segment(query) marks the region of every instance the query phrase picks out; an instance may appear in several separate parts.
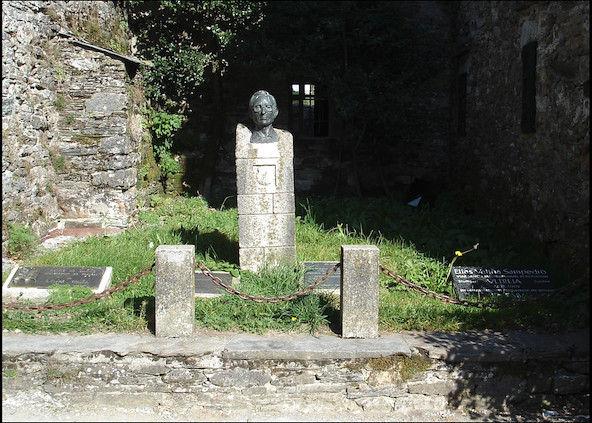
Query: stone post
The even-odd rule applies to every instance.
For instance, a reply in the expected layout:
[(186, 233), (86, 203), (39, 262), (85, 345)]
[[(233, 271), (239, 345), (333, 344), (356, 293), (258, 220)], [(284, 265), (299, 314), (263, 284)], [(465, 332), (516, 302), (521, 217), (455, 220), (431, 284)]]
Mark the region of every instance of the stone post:
[(157, 337), (176, 337), (189, 336), (193, 334), (195, 315), (195, 245), (161, 245), (156, 249), (155, 282), (155, 333)]
[(342, 331), (342, 338), (378, 338), (379, 271), (379, 250), (377, 246), (363, 245), (341, 245), (341, 295), (340, 300)]
[(237, 196), (239, 240), (239, 263), (242, 270), (257, 271), (266, 264), (271, 265), (285, 264), (292, 265), (296, 263), (294, 178), (293, 173), (293, 144), (292, 135), (285, 130), (274, 129), (279, 138), (278, 142), (258, 143), (250, 142), (252, 132), (245, 126), (239, 123), (236, 130), (236, 152)]

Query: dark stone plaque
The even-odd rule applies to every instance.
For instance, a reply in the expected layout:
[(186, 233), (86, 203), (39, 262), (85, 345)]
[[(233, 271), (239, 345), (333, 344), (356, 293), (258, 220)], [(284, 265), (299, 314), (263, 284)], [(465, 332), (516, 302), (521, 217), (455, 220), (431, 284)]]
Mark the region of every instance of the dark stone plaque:
[(55, 284), (75, 286), (83, 286), (88, 287), (98, 292), (104, 290), (111, 281), (111, 267), (55, 267), (33, 266), (26, 266), (18, 268), (11, 279), (7, 281), (6, 287), (10, 288), (21, 289), (25, 288), (40, 289), (46, 289), (50, 286)]
[[(312, 284), (322, 277), (326, 275), (327, 271), (334, 266), (338, 262), (304, 262), (306, 270), (305, 271), (304, 278), (305, 286)], [(341, 282), (341, 268), (338, 268), (336, 272), (327, 278), (317, 289), (340, 290)]]
[[(205, 294), (223, 295), (226, 291), (222, 288), (217, 286), (210, 277), (206, 275), (200, 270), (195, 272), (195, 291), (196, 295)], [(223, 283), (227, 285), (232, 286), (233, 278), (231, 274), (227, 272), (212, 272), (213, 276), (218, 277)]]
[(465, 267), (453, 267), (451, 273), (453, 278), (453, 282), (460, 299), (465, 299), (471, 296), (511, 295), (520, 297), (526, 295), (539, 295), (545, 293), (553, 292), (554, 290), (547, 271), (543, 269), (519, 269), (497, 268)]

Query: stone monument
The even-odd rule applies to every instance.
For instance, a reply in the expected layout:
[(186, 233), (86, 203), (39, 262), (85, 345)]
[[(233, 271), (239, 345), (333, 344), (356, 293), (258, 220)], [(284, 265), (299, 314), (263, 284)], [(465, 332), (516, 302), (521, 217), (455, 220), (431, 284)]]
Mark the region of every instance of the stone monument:
[(272, 124), (279, 112), (275, 98), (266, 91), (260, 90), (253, 94), (249, 102), (249, 114), (255, 125), (253, 132), (244, 125), (238, 124), (236, 130), (236, 147), (235, 151), (237, 182), (237, 197), (239, 240), (239, 263), (242, 270), (258, 271), (266, 265), (273, 266), (281, 264), (292, 265), (296, 263), (295, 231), (295, 209), (293, 163), (293, 137), (288, 131), (273, 128)]

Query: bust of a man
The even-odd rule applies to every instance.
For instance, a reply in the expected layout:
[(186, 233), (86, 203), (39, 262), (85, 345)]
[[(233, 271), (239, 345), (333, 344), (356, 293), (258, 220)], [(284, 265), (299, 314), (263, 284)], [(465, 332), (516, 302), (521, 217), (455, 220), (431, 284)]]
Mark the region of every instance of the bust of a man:
[(252, 132), (250, 141), (253, 143), (268, 143), (277, 142), (279, 138), (277, 134), (274, 130), (272, 124), (279, 112), (275, 98), (268, 92), (264, 90), (259, 90), (253, 94), (249, 102), (249, 114), (255, 125), (255, 130)]

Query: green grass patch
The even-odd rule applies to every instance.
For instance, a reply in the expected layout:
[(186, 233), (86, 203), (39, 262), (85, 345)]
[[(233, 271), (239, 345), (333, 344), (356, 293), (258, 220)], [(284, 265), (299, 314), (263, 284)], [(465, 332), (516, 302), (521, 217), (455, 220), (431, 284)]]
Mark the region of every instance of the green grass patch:
[[(413, 209), (400, 199), (305, 199), (297, 201), (296, 234), (298, 261), (339, 261), (340, 246), (346, 244), (370, 244), (379, 246), (381, 264), (408, 280), (437, 293), (455, 297), (449, 276), (450, 265), (497, 267), (525, 266), (546, 268), (557, 287), (571, 281), (571, 274), (539, 254), (537, 248), (514, 239), (493, 222), (460, 211), (453, 197), (442, 196), (434, 208)], [(238, 270), (238, 218), (236, 206), (211, 207), (203, 198), (187, 198), (179, 196), (155, 196), (139, 213), (139, 224), (119, 235), (87, 238), (56, 251), (36, 252), (34, 248), (27, 249), (26, 231), (19, 229), (13, 245), (23, 245), (20, 255), (24, 265), (51, 266), (111, 266), (113, 270), (113, 285), (118, 285), (154, 262), (154, 251), (160, 245), (196, 245), (196, 261), (213, 270), (225, 270), (240, 278), (239, 291), (258, 297), (281, 297), (303, 288), (302, 268), (264, 269), (257, 273)], [(379, 326), (381, 331), (418, 330), (448, 331), (469, 330), (519, 330), (560, 331), (589, 327), (589, 296), (577, 291), (570, 295), (505, 309), (481, 309), (446, 303), (409, 290), (386, 275), (380, 274)], [(270, 330), (287, 331), (315, 331), (339, 328), (339, 300), (316, 292), (290, 301), (275, 303), (245, 300), (228, 293), (219, 298), (196, 299), (196, 326), (222, 331), (237, 330), (260, 333)], [(25, 332), (55, 332), (144, 331), (154, 326), (154, 274), (150, 273), (138, 282), (102, 300), (70, 308), (39, 313), (3, 310), (2, 328), (10, 330), (20, 329)], [(53, 287), (48, 303), (58, 303), (86, 297), (89, 293), (83, 289), (68, 287)], [(478, 242), (478, 248), (459, 257), (454, 251), (467, 251)]]

